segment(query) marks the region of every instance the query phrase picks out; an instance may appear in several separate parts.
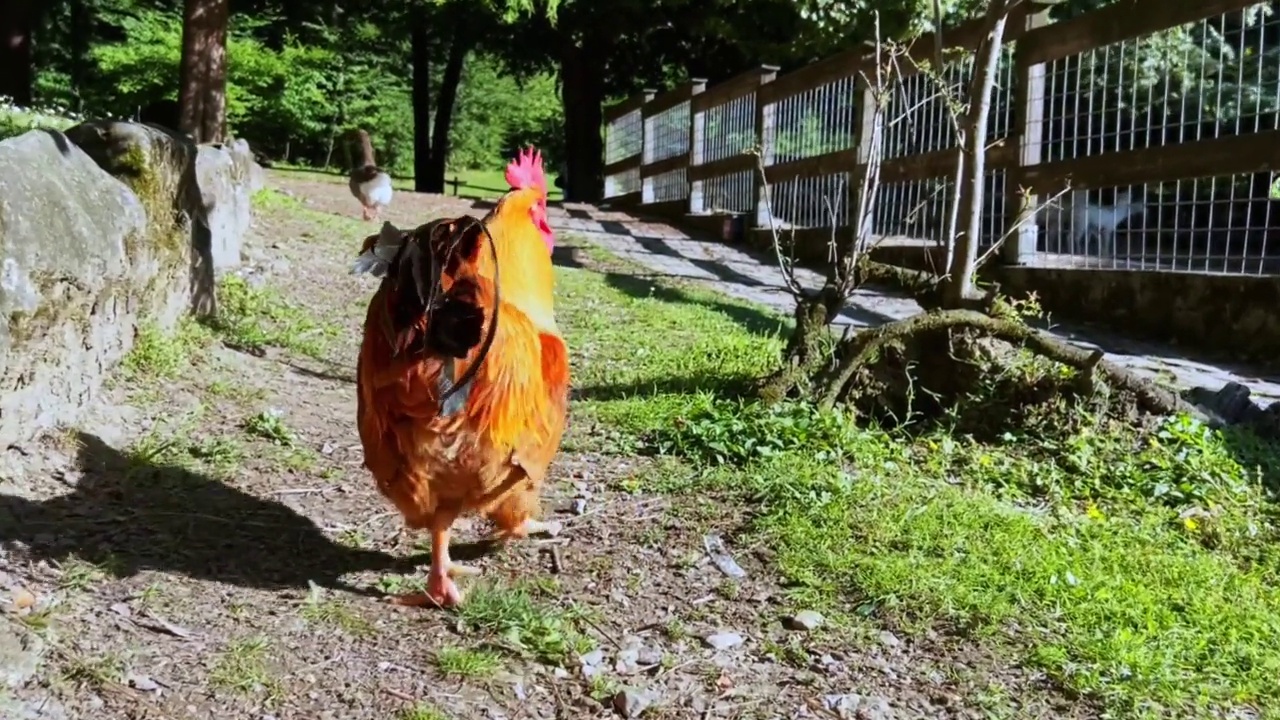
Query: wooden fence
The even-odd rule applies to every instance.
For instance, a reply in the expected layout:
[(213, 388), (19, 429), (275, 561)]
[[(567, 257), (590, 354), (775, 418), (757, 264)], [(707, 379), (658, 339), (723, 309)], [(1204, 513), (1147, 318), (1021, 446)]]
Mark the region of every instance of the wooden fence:
[[(1124, 0), (1097, 11), (1052, 24), (1044, 11), (1022, 12), (1009, 20), (991, 112), (982, 243), (1004, 240), (1000, 257), (1009, 263), (1280, 275), (1280, 185), (1270, 172), (1280, 167), (1280, 15), (1271, 15), (1272, 4), (1241, 0)], [(652, 90), (606, 109), (604, 201), (668, 214), (743, 215), (757, 236), (771, 225), (794, 231), (802, 255), (824, 256), (834, 214), (837, 233), (848, 237), (858, 181), (870, 157), (868, 82), (874, 58), (859, 48), (779, 76), (775, 67), (761, 67), (711, 87), (699, 79), (660, 94)], [(882, 129), (880, 200), (872, 212), (873, 233), (891, 243), (939, 244), (957, 155), (944, 95), (961, 98), (973, 66), (972, 53), (932, 74), (917, 72), (911, 62), (899, 63)], [(974, 49), (981, 37), (977, 21), (942, 33), (947, 48)], [(1033, 205), (1073, 189), (1032, 222), (1019, 222), (1027, 192)], [(934, 53), (935, 39), (925, 35), (906, 48), (912, 58), (926, 60)]]

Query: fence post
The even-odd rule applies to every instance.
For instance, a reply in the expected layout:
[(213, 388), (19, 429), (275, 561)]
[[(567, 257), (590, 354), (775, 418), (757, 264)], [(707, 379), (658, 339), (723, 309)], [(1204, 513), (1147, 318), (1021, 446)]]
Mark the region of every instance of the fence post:
[[(762, 66), (761, 70), (760, 83), (756, 90), (755, 116), (755, 126), (757, 145), (759, 156), (758, 165), (765, 167), (773, 164), (776, 139), (776, 103), (765, 104), (761, 90), (776, 79), (778, 66)], [(768, 225), (765, 179), (761, 174), (758, 167), (752, 167), (753, 184), (757, 200), (754, 227), (760, 227)]]
[(859, 100), (856, 111), (857, 119), (857, 165), (849, 174), (849, 185), (847, 196), (850, 223), (855, 246), (861, 248), (860, 242), (868, 239), (874, 228), (875, 205), (868, 206), (869, 213), (864, 222), (857, 215), (864, 178), (873, 159), (872, 152), (879, 147), (878, 139), (883, 130), (883, 118), (877, 119), (876, 106), (881, 100), (875, 96), (881, 89), (870, 86), (870, 78), (876, 75), (870, 71), (856, 76), (855, 87), (859, 89)]
[(706, 90), (707, 79), (692, 79), (689, 97), (689, 132), (688, 136), (689, 152), (685, 172), (685, 181), (687, 192), (685, 201), (687, 213), (692, 213), (693, 204), (693, 185), (688, 178), (688, 169), (702, 163), (704, 152), (704, 127), (701, 121), (704, 113), (694, 113), (693, 98)]
[[(1026, 168), (1042, 162), (1045, 92), (1045, 63), (1028, 63), (1021, 41), (1016, 41), (1014, 56), (1014, 74), (1011, 98), (1014, 114), (1009, 141), (1018, 143), (1017, 165), (1005, 173), (1005, 214), (1014, 230), (1000, 251), (1001, 261), (1007, 265), (1021, 265), (1031, 260), (1037, 252), (1038, 228), (1034, 216), (1039, 200), (1035, 195), (1022, 195)], [(1024, 21), (1028, 30), (1049, 25), (1049, 7), (1034, 4), (1028, 11)]]

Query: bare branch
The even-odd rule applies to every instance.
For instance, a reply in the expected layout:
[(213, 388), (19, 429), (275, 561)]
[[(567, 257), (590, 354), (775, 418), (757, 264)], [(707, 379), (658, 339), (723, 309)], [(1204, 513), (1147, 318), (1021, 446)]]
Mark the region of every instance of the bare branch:
[[(779, 269), (783, 277), (784, 285), (795, 301), (800, 302), (805, 298), (805, 292), (796, 279), (794, 268), (794, 257), (790, 258), (791, 262), (787, 262), (788, 258), (784, 257), (779, 229), (775, 223), (772, 205), (771, 188), (768, 182), (764, 158), (764, 154), (760, 149), (756, 149), (754, 153), (757, 158), (757, 169), (760, 175), (762, 188), (762, 194), (772, 242)], [(792, 247), (794, 250), (794, 228), (792, 234)]]

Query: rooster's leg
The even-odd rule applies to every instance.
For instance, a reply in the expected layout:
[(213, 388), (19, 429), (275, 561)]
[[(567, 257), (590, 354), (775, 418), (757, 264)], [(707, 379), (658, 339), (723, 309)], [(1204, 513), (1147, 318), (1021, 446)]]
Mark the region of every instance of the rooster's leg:
[(455, 576), (474, 574), (474, 569), (452, 563), (449, 556), (449, 540), (452, 517), (446, 523), (439, 517), (431, 530), (431, 545), (432, 561), (428, 574), (426, 592), (395, 596), (392, 600), (395, 604), (422, 607), (438, 606), (443, 607), (454, 607), (462, 601), (463, 595), (451, 578)]

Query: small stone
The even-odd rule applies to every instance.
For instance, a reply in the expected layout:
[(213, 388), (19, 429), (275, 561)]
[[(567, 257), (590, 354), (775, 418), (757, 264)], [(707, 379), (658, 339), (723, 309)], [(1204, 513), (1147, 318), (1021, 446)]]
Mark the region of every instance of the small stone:
[(711, 634), (703, 639), (708, 646), (717, 650), (727, 650), (741, 645), (744, 641), (742, 636), (733, 632)]
[(655, 698), (651, 692), (634, 688), (622, 688), (613, 698), (612, 704), (614, 709), (622, 718), (638, 718), (655, 703)]
[(850, 693), (838, 695), (827, 695), (822, 698), (825, 709), (831, 711), (841, 718), (857, 718), (861, 720), (893, 720), (894, 716), (892, 709), (884, 698), (875, 696), (865, 696)]
[(158, 692), (161, 686), (155, 681), (146, 675), (134, 674), (130, 674), (126, 679), (126, 684), (142, 692)]
[(825, 619), (820, 613), (810, 610), (803, 610), (787, 619), (786, 623), (787, 627), (793, 630), (806, 631), (811, 631), (816, 629), (824, 623)]
[(881, 631), (879, 634), (879, 640), (885, 647), (895, 648), (901, 646), (902, 642), (896, 635), (888, 631)]
[(573, 500), (572, 510), (575, 515), (582, 515), (586, 512), (587, 502), (585, 498), (577, 498)]
[(603, 650), (597, 649), (580, 656), (580, 666), (583, 677), (589, 680), (603, 672), (603, 664), (605, 660), (605, 654)]
[(641, 648), (638, 653), (636, 660), (638, 665), (643, 666), (654, 666), (663, 663), (663, 653), (657, 649), (651, 648)]

